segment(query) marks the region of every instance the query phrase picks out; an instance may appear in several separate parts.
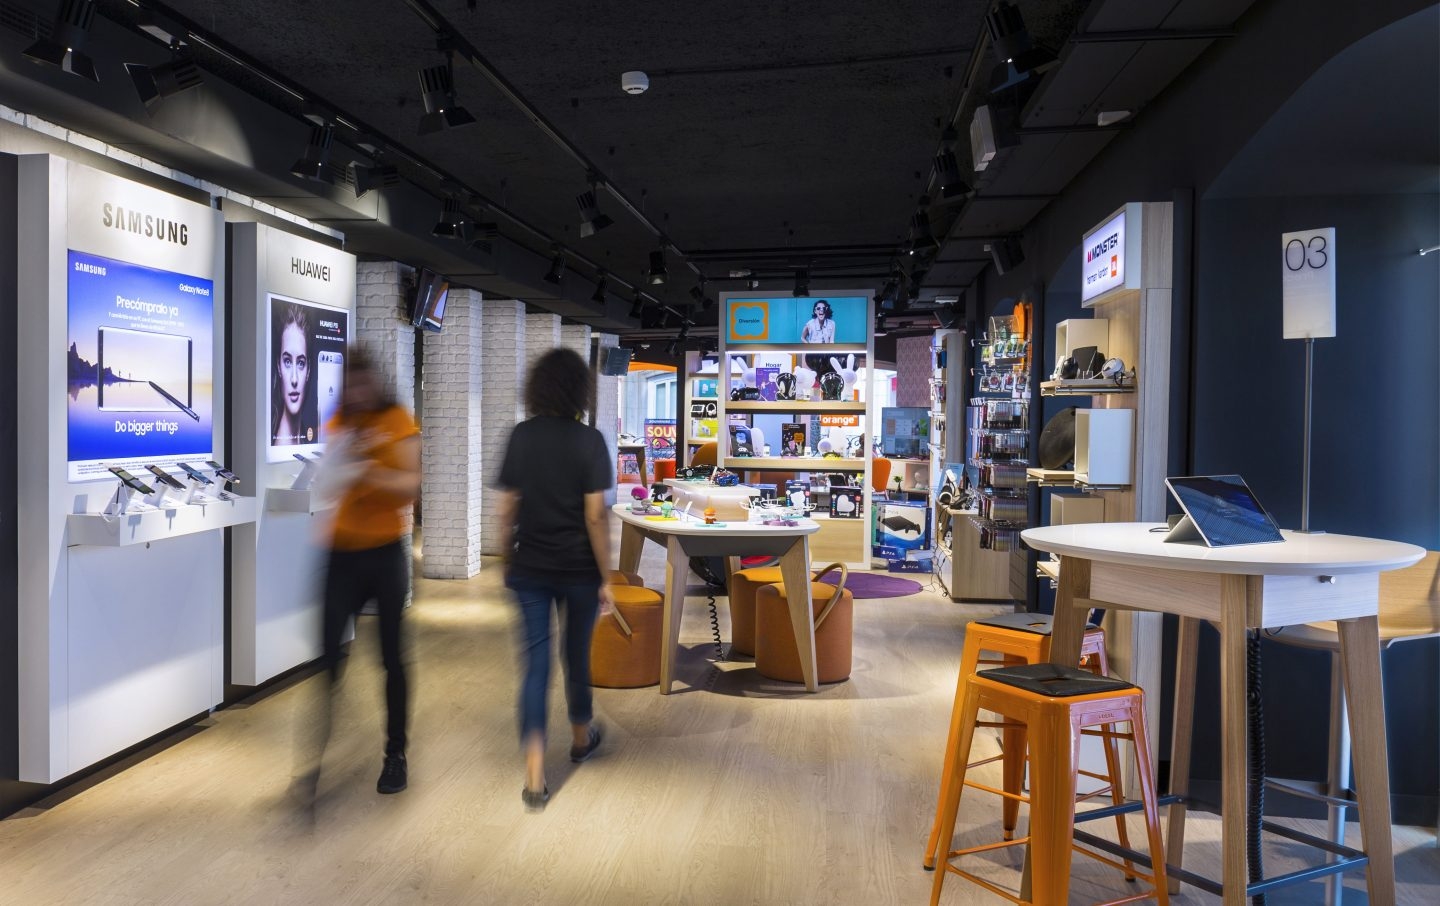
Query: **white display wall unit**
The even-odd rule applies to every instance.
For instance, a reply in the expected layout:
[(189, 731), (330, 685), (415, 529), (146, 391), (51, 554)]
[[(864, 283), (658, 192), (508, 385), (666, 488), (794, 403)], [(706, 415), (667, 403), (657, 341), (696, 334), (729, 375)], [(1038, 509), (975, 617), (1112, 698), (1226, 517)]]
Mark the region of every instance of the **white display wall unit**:
[[(301, 466), (294, 454), (309, 456), (324, 450), (323, 427), (343, 394), (343, 369), (354, 327), (356, 258), (340, 249), (261, 224), (243, 223), (231, 225), (233, 361), (259, 366), (235, 370), (233, 470), (265, 500), (255, 522), (232, 532), (230, 684), (255, 686), (319, 656), (321, 527), (334, 505), (306, 488), (293, 486)], [(303, 382), (286, 386), (285, 354), (301, 339), (310, 366)], [(299, 387), (300, 404), (297, 408), (285, 392)]]
[(6, 172), (21, 224), (12, 249), (19, 299), (10, 299), (17, 348), (12, 379), (19, 422), (17, 507), (26, 521), (17, 543), (18, 715), (18, 780), (51, 784), (209, 710), (223, 699), (224, 536), (228, 526), (253, 518), (254, 499), (205, 506), (181, 505), (116, 517), (101, 517), (117, 485), (107, 466), (119, 466), (141, 476), (149, 463), (178, 476), (180, 461), (199, 466), (226, 448), (225, 263), (222, 214), (191, 188), (175, 187), (184, 197), (49, 155), (24, 155)]
[(1096, 488), (1112, 487), (1117, 488), (1128, 487), (1131, 482), (1134, 412), (1128, 409), (1077, 409), (1075, 415), (1075, 480), (1078, 485)]

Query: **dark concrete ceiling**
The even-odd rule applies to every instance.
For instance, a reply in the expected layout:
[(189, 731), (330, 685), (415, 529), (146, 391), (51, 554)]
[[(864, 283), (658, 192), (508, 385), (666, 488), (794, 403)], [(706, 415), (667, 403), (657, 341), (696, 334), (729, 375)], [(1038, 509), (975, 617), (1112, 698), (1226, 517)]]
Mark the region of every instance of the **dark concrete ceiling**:
[[(897, 5), (847, 0), (823, 5), (745, 0), (722, 4), (477, 3), (472, 0), (354, 0), (345, 4), (266, 0), (98, 0), (102, 16), (136, 34), (145, 16), (155, 14), (185, 39), (208, 74), (201, 96), (237, 89), (271, 113), (263, 122), (242, 101), (210, 102), (182, 95), (149, 121), (154, 140), (144, 140), (145, 119), (77, 122), (210, 179), (204, 155), (187, 156), (179, 145), (229, 117), (244, 152), (224, 161), (221, 183), (345, 232), (351, 250), (436, 267), (486, 292), (510, 295), (599, 327), (629, 329), (628, 291), (615, 292), (599, 307), (587, 299), (598, 269), (631, 284), (639, 283), (660, 231), (671, 245), (669, 284), (645, 289), (674, 309), (690, 305), (695, 270), (710, 276), (709, 292), (746, 288), (730, 272), (751, 271), (767, 290), (786, 291), (799, 267), (810, 269), (812, 290), (882, 286), (898, 256), (922, 305), (971, 285), (990, 260), (985, 243), (1019, 233), (1115, 135), (1094, 127), (1099, 110), (1142, 110), (1251, 4), (1244, 0), (1018, 0), (1033, 39), (1059, 52), (1060, 64), (1015, 96), (1020, 139), (974, 181), (979, 194), (965, 204), (929, 210), (940, 248), (934, 256), (903, 256), (911, 216), (934, 185), (931, 163), (948, 125), (958, 132), (951, 146), (968, 174), (968, 125), (994, 67), (982, 19), (994, 0), (923, 0)], [(345, 184), (329, 189), (295, 179), (286, 170), (305, 139), (304, 113), (338, 117), (337, 164), (365, 158), (365, 138), (390, 149), (413, 191), (354, 200)], [(478, 122), (450, 132), (419, 136), (419, 68), (442, 62), (436, 35), (451, 35), (459, 100)], [(477, 217), (499, 221), (502, 237), (489, 251), (447, 246), (427, 234), (440, 195), (462, 187)], [(592, 171), (604, 184), (599, 201), (616, 226), (582, 240), (575, 201)], [(558, 290), (541, 281), (552, 241), (568, 249), (574, 275)], [(651, 73), (649, 92), (630, 97), (619, 89), (620, 73), (631, 68)], [(0, 0), (0, 6), (53, 10), (52, 0)], [(45, 74), (46, 82), (86, 94), (71, 76)], [(247, 159), (255, 161), (253, 180), (234, 175)], [(166, 56), (152, 40), (151, 63)], [(715, 311), (693, 313), (703, 324)]]

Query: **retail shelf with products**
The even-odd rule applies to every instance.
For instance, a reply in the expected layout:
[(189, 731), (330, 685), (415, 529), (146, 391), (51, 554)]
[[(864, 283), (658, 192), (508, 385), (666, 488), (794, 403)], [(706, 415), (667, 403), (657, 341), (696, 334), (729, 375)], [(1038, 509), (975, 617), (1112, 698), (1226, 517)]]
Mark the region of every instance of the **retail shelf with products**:
[(726, 411), (731, 413), (746, 412), (777, 413), (864, 413), (867, 409), (867, 403), (857, 401), (837, 400), (833, 401), (815, 400), (733, 400), (726, 403)]
[(1136, 388), (1133, 375), (1128, 383), (1118, 383), (1113, 379), (1098, 378), (1094, 379), (1058, 379), (1041, 382), (1041, 395), (1049, 397), (1068, 396), (1090, 396), (1134, 393)]
[(226, 500), (214, 500), (204, 503), (176, 504), (113, 516), (96, 513), (72, 513), (67, 516), (67, 540), (69, 546), (121, 547), (155, 542), (190, 534), (217, 530), (255, 521), (257, 510), (255, 497), (237, 497)]
[(868, 466), (865, 458), (807, 457), (726, 457), (724, 462), (725, 468), (735, 471), (746, 470), (764, 470), (807, 472), (852, 471), (863, 470)]

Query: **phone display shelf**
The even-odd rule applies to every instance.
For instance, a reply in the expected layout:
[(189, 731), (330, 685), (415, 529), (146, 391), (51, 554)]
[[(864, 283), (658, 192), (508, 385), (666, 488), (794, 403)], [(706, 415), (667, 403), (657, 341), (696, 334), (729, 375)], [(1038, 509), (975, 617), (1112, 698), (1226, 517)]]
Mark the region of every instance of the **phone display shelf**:
[(336, 509), (336, 501), (332, 498), (324, 498), (309, 489), (266, 488), (265, 510), (271, 512), (299, 513), (312, 515)]
[(160, 508), (151, 508), (116, 516), (108, 516), (102, 513), (72, 513), (67, 518), (67, 546), (121, 547), (154, 542), (187, 535), (223, 529), (231, 526), (255, 522), (257, 517), (257, 498), (236, 496), (229, 500), (212, 500), (202, 503), (176, 504)]

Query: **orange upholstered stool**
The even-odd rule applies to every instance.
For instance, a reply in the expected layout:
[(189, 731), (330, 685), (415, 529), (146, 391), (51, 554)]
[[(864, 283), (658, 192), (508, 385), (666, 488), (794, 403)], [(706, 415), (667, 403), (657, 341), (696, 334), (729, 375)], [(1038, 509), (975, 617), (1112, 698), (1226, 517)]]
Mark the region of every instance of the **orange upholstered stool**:
[(751, 656), (755, 656), (756, 642), (756, 595), (759, 588), (783, 582), (780, 567), (759, 567), (734, 571), (731, 575), (728, 591), (729, 606), (731, 621), (731, 652)]
[(598, 621), (592, 638), (591, 655), (591, 685), (608, 688), (632, 688), (657, 684), (660, 679), (660, 662), (662, 638), (662, 596), (657, 592), (641, 587), (611, 584), (610, 588), (615, 600), (615, 610)]
[[(1143, 893), (1128, 892), (1111, 905), (1152, 897), (1162, 906), (1169, 904), (1157, 801), (1146, 732), (1143, 691), (1125, 682), (1075, 668), (1043, 663), (986, 670), (964, 678), (961, 708), (961, 734), (949, 765), (956, 778), (942, 802), (940, 836), (945, 854), (932, 885), (931, 906), (937, 906), (947, 874), (955, 873), (1015, 903), (1060, 906), (1068, 902), (1072, 849), (1150, 883), (1154, 889)], [(1152, 871), (1124, 865), (1076, 845), (1075, 808), (1079, 737), (1096, 733), (1085, 728), (1110, 726), (1129, 721), (1137, 756), (1140, 793), (1139, 810), (1143, 810)], [(1028, 797), (966, 780), (967, 762), (980, 710), (997, 712), (1030, 740), (1031, 791)], [(1029, 836), (950, 851), (962, 791), (966, 786), (1030, 804)], [(1031, 899), (1017, 897), (951, 863), (952, 859), (1025, 843), (1030, 847)]]
[[(923, 864), (927, 870), (934, 869), (943, 808), (950, 786), (954, 781), (951, 767), (960, 734), (961, 709), (967, 680), (982, 665), (1009, 665), (1042, 663), (1049, 661), (1052, 621), (1050, 614), (1016, 613), (974, 620), (967, 625), (943, 766), (937, 810), (928, 841)], [(1013, 728), (1004, 728), (1002, 734), (1003, 788), (1010, 794), (1019, 794), (1023, 782), (1025, 767), (1024, 735)], [(1103, 628), (1088, 626), (1083, 638), (1080, 666), (1100, 676), (1108, 676), (1109, 668)], [(1113, 737), (1106, 737), (1103, 744), (1108, 775), (1100, 776), (1084, 771), (1085, 776), (1106, 781), (1107, 786), (1085, 797), (1109, 794), (1115, 806), (1125, 802), (1119, 782), (1119, 753)], [(1002, 805), (1005, 840), (1011, 839), (1018, 818), (1019, 800), (1007, 797)], [(1116, 821), (1121, 844), (1128, 847), (1128, 834), (1123, 816), (1117, 816)], [(1000, 654), (999, 660), (981, 658), (982, 651)], [(974, 767), (996, 759), (988, 759), (969, 766)]]
[[(847, 679), (851, 672), (853, 640), (853, 595), (844, 587), (843, 573), (839, 587), (817, 582), (811, 585), (812, 609), (815, 621), (816, 678), (818, 683), (835, 683)], [(755, 646), (756, 668), (763, 676), (782, 681), (800, 683), (804, 681), (800, 665), (798, 647), (791, 622), (787, 598), (783, 584), (761, 586), (756, 594), (755, 617)]]
[(607, 571), (606, 583), (610, 585), (644, 587), (644, 581), (638, 574), (626, 572), (616, 569)]

